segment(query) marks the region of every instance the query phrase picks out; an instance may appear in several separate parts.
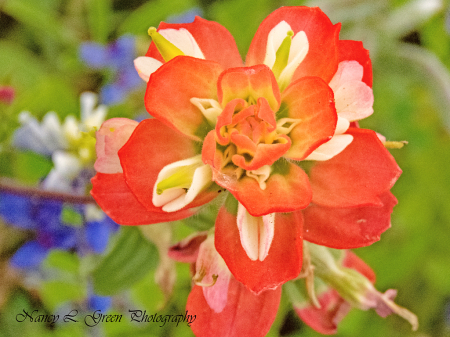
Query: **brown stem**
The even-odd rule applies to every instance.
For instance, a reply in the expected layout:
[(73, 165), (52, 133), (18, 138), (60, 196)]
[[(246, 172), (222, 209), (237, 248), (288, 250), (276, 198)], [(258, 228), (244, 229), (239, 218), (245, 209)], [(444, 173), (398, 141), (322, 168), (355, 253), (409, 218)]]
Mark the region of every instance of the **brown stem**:
[(96, 204), (95, 200), (90, 196), (78, 195), (74, 195), (67, 193), (56, 192), (48, 191), (33, 187), (21, 186), (9, 179), (5, 178), (0, 178), (0, 191), (4, 191), (10, 193), (18, 195), (23, 195), (35, 198), (41, 198), (46, 199), (57, 200), (70, 203), (89, 204)]

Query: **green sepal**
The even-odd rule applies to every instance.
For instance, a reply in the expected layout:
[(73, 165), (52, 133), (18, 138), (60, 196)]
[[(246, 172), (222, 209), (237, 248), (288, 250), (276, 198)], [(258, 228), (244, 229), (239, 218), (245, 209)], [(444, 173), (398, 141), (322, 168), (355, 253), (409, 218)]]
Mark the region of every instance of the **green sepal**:
[(237, 215), (238, 209), (238, 200), (230, 193), (229, 192), (225, 201), (225, 207), (228, 212), (233, 215)]
[(364, 275), (353, 269), (347, 268), (342, 266), (342, 255), (338, 250), (304, 241), (304, 245), (307, 245), (311, 260), (312, 265), (314, 265), (314, 275), (320, 278), (331, 287), (337, 291), (341, 297), (351, 304), (352, 306), (363, 309), (366, 303), (366, 296), (373, 288), (372, 284)]
[(291, 281), (284, 284), (283, 288), (294, 307), (301, 307), (309, 305), (309, 299), (306, 288), (304, 282), (293, 282)]
[(220, 207), (223, 203), (223, 201), (228, 193), (224, 192), (220, 192), (224, 195), (216, 198), (216, 201), (205, 206), (198, 212), (194, 215), (188, 218), (181, 220), (180, 222), (197, 231), (206, 231), (214, 227), (218, 212)]
[[(305, 278), (301, 278), (296, 280), (290, 281), (284, 284), (283, 286), (290, 300), (294, 307), (298, 308), (302, 308), (314, 305), (312, 299), (311, 299), (306, 286), (306, 282)], [(314, 293), (317, 297), (326, 291), (328, 291), (330, 288), (323, 280), (316, 276), (314, 276)]]

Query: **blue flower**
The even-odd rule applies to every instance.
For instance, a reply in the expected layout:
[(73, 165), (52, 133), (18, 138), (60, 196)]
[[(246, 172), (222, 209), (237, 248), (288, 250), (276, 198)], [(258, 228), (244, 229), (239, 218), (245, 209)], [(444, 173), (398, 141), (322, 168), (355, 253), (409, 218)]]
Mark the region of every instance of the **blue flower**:
[(169, 23), (188, 23), (193, 22), (196, 16), (201, 16), (203, 15), (203, 11), (200, 7), (195, 7), (193, 8), (180, 14), (174, 15), (167, 17), (166, 22)]
[(87, 242), (92, 250), (96, 253), (102, 253), (107, 247), (110, 237), (114, 232), (118, 230), (119, 226), (111, 219), (106, 216), (102, 220), (92, 221), (87, 221), (85, 228), (86, 238)]
[(105, 85), (100, 92), (102, 102), (106, 104), (116, 104), (124, 100), (130, 91), (136, 88), (142, 83), (134, 68), (133, 61), (136, 55), (135, 48), (135, 39), (130, 35), (126, 35), (119, 38), (114, 42), (107, 46), (103, 46), (94, 42), (85, 42), (80, 47), (80, 58), (88, 66), (94, 69), (100, 70), (107, 69), (113, 72), (113, 81)]
[(12, 224), (16, 227), (23, 229), (35, 229), (36, 225), (34, 221), (32, 221), (32, 215), (33, 203), (31, 198), (27, 196), (8, 193), (4, 192), (0, 192), (0, 215), (6, 223)]
[[(119, 226), (94, 205), (68, 204), (60, 200), (33, 197), (26, 195), (18, 195), (6, 192), (0, 192), (0, 215), (6, 223), (21, 229), (33, 230), (35, 234), (35, 239), (26, 243), (16, 251), (11, 260), (13, 266), (26, 270), (38, 268), (51, 249), (73, 250), (82, 254), (89, 253), (102, 253), (107, 247), (109, 239)], [(70, 224), (62, 217), (64, 207), (68, 207), (82, 219), (80, 224)]]
[(30, 270), (39, 268), (41, 263), (47, 256), (49, 250), (44, 247), (38, 242), (35, 240), (27, 242), (20, 247), (12, 257), (9, 263), (14, 267), (19, 269)]
[(99, 310), (103, 313), (104, 313), (110, 308), (112, 303), (112, 299), (111, 297), (95, 295), (91, 295), (88, 300), (88, 306), (90, 310), (94, 311)]

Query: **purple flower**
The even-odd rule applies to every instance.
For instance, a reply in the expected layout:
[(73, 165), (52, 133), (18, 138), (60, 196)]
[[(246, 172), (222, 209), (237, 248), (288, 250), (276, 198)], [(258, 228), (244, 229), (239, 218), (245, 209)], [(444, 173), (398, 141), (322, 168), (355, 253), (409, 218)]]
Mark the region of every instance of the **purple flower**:
[(28, 270), (37, 269), (40, 265), (43, 260), (47, 257), (49, 250), (44, 247), (38, 242), (35, 240), (24, 243), (24, 245), (20, 247), (12, 257), (9, 263), (15, 268)]
[(165, 21), (165, 22), (170, 23), (188, 23), (193, 22), (196, 16), (202, 16), (204, 11), (200, 8), (196, 7), (193, 8), (180, 14), (172, 15), (168, 17)]
[(80, 47), (80, 58), (88, 66), (94, 69), (101, 70), (107, 69), (112, 72), (113, 81), (105, 85), (101, 90), (100, 94), (103, 103), (108, 104), (115, 104), (120, 102), (125, 99), (129, 92), (142, 83), (134, 68), (133, 61), (135, 57), (135, 39), (130, 35), (126, 35), (119, 38), (114, 42), (106, 46), (93, 42), (85, 42)]
[[(38, 268), (51, 249), (74, 250), (82, 254), (90, 252), (95, 253), (102, 253), (106, 248), (110, 237), (118, 228), (117, 224), (100, 211), (95, 219), (86, 219), (85, 214), (89, 206), (81, 204), (67, 204), (60, 200), (55, 200), (44, 198), (33, 198), (27, 195), (17, 195), (6, 192), (0, 192), (0, 215), (6, 223), (22, 229), (33, 230), (35, 234), (35, 239), (26, 243), (16, 251), (11, 260), (11, 264), (15, 267), (28, 270)], [(64, 217), (64, 212), (68, 209), (81, 223), (72, 223)]]
[(100, 310), (103, 314), (110, 308), (112, 303), (112, 299), (111, 297), (95, 295), (91, 295), (88, 300), (88, 305), (89, 309), (93, 311)]

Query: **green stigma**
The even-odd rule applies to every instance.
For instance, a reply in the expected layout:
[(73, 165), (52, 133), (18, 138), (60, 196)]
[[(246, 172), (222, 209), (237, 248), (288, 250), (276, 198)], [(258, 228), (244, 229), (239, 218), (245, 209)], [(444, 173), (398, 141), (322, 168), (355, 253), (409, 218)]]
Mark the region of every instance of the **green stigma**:
[(150, 27), (148, 30), (148, 34), (152, 39), (152, 40), (163, 58), (166, 62), (169, 61), (177, 56), (184, 55), (184, 53), (178, 48), (159, 33), (155, 27)]
[(276, 53), (276, 59), (274, 64), (272, 68), (272, 70), (276, 78), (278, 79), (285, 67), (287, 66), (288, 62), (291, 44), (292, 38), (294, 36), (294, 32), (291, 30), (287, 32), (287, 35), (282, 42)]
[(192, 183), (195, 170), (200, 166), (198, 165), (189, 165), (183, 166), (178, 168), (175, 173), (168, 177), (162, 180), (157, 184), (156, 192), (159, 196), (166, 190), (173, 188), (182, 188), (189, 189)]

